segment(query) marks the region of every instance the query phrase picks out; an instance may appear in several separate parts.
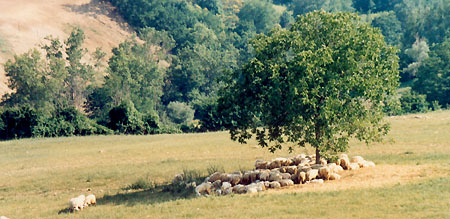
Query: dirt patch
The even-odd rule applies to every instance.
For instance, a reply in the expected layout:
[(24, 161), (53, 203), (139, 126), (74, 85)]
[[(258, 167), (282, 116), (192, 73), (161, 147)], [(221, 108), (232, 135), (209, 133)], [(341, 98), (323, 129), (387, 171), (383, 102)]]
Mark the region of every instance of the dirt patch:
[(299, 192), (330, 191), (379, 187), (390, 186), (399, 183), (415, 182), (414, 181), (438, 175), (438, 173), (434, 171), (432, 167), (427, 165), (379, 165), (373, 168), (367, 168), (351, 171), (345, 171), (341, 173), (342, 179), (334, 181), (326, 181), (322, 184), (313, 184), (315, 183), (296, 185), (280, 189), (267, 191), (268, 193)]

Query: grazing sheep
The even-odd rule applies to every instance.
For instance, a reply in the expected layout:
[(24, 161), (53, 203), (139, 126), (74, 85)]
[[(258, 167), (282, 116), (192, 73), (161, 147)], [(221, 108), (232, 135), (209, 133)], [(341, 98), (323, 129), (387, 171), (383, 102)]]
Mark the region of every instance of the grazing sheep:
[(316, 179), (312, 180), (309, 182), (314, 183), (323, 184), (324, 182), (324, 180), (322, 179)]
[(229, 182), (233, 185), (233, 186), (239, 184), (241, 180), (242, 176), (239, 174), (231, 174), (230, 176), (229, 174), (230, 180)]
[(221, 188), (222, 182), (220, 180), (216, 180), (216, 181), (212, 183), (213, 190), (216, 190)]
[(352, 163), (362, 163), (364, 161), (363, 157), (359, 156), (355, 156), (349, 161)]
[(371, 161), (367, 161), (368, 168), (369, 167), (375, 167), (375, 163)]
[(306, 181), (311, 181), (311, 180), (316, 178), (318, 175), (318, 169), (313, 169), (309, 170), (306, 174)]
[(277, 181), (280, 183), (281, 187), (291, 186), (295, 184), (294, 183), (291, 179), (284, 179), (280, 181)]
[(349, 166), (349, 168), (347, 169), (352, 170), (356, 170), (360, 168), (359, 164), (357, 163), (350, 163)]
[(69, 204), (69, 211), (71, 212), (76, 211), (83, 210), (83, 209), (85, 202), (85, 196), (83, 195), (81, 195), (76, 198), (74, 198), (70, 199)]
[(269, 181), (278, 181), (282, 180), (282, 178), (281, 173), (275, 172), (271, 172), (269, 177)]
[(282, 173), (280, 174), (283, 180), (286, 179), (291, 179), (291, 174), (287, 173)]
[(292, 174), (292, 175), (297, 173), (298, 169), (297, 170), (297, 166), (288, 166), (287, 169), (287, 173)]
[(280, 183), (277, 181), (273, 181), (272, 183), (271, 181), (269, 187), (274, 189), (279, 188), (281, 187)]
[(258, 169), (267, 169), (269, 162), (260, 160), (257, 160), (255, 163), (255, 168)]
[(328, 162), (326, 162), (328, 161), (323, 158), (322, 159), (321, 157), (320, 162), (322, 166), (326, 166)]
[(246, 193), (250, 193), (249, 194), (253, 193), (257, 193), (258, 192), (256, 187), (250, 187), (246, 189)]
[(208, 181), (212, 183), (213, 182), (218, 181), (216, 180), (220, 180), (222, 174), (218, 172), (213, 173), (211, 176), (210, 176)]
[(319, 169), (319, 177), (325, 180), (329, 180), (331, 173), (331, 171), (329, 167), (323, 167)]
[(347, 170), (350, 168), (349, 164), (350, 166), (350, 162), (348, 158), (349, 157), (341, 156), (339, 160), (340, 160), (340, 164), (343, 169)]
[(237, 194), (242, 194), (246, 192), (246, 187), (243, 185), (239, 184), (237, 185), (232, 188), (232, 192), (236, 193)]
[(95, 195), (91, 194), (87, 196), (86, 195), (85, 204), (87, 206), (96, 205), (96, 199)]
[(210, 182), (206, 182), (201, 184), (195, 188), (195, 192), (197, 196), (208, 195), (212, 194), (211, 190), (212, 186), (212, 185)]
[(281, 161), (279, 160), (272, 160), (272, 162), (270, 162), (269, 166), (269, 170), (270, 169), (280, 168), (282, 165), (281, 166)]
[(270, 176), (270, 171), (261, 171), (259, 175), (259, 179), (263, 181), (268, 181)]
[(331, 173), (329, 180), (338, 180), (342, 177), (336, 173)]

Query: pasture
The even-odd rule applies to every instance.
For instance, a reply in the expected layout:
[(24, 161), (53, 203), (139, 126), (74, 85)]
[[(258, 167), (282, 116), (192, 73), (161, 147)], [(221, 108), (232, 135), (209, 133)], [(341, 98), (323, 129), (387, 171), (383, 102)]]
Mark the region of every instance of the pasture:
[[(228, 172), (252, 169), (256, 159), (267, 159), (292, 156), (285, 150), (273, 154), (256, 146), (255, 142), (244, 145), (231, 141), (227, 132), (191, 134), (142, 136), (102, 136), (15, 140), (0, 142), (0, 214), (12, 218), (174, 218), (286, 218), (290, 217), (353, 218), (450, 218), (450, 110), (385, 118), (391, 122), (391, 131), (383, 143), (367, 145), (352, 140), (349, 155), (359, 155), (378, 164), (375, 168), (347, 172), (340, 181), (328, 181), (323, 184), (296, 185), (292, 188), (266, 191), (255, 195), (234, 195), (223, 197), (188, 197), (160, 190), (125, 190), (132, 184), (139, 181), (158, 185), (171, 181), (175, 174), (188, 170), (196, 170), (206, 175), (208, 169), (223, 169)], [(72, 214), (63, 212), (70, 198), (89, 193), (97, 195), (97, 205)], [(314, 153), (312, 148), (297, 148), (293, 153)]]

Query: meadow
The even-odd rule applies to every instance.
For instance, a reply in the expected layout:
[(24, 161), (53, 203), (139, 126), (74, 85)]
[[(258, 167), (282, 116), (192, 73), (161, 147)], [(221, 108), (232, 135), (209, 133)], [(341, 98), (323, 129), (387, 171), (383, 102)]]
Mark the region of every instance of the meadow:
[[(199, 198), (153, 189), (124, 189), (137, 182), (160, 185), (171, 181), (175, 175), (187, 170), (200, 172), (205, 176), (210, 169), (223, 169), (228, 172), (252, 169), (256, 159), (269, 160), (276, 157), (286, 157), (301, 153), (314, 153), (311, 148), (297, 148), (291, 155), (285, 150), (272, 153), (258, 147), (254, 141), (244, 145), (231, 141), (227, 132), (144, 136), (97, 136), (16, 140), (0, 142), (0, 214), (12, 218), (198, 218), (286, 218), (291, 217), (352, 218), (450, 218), (450, 110), (421, 114), (415, 114), (386, 118), (392, 124), (390, 133), (383, 142), (368, 145), (352, 140), (349, 155), (359, 155), (378, 164), (375, 168), (346, 172), (340, 181), (328, 181), (321, 185), (297, 185), (291, 188), (267, 191), (253, 195), (237, 195)], [(97, 205), (72, 214), (64, 212), (70, 198), (91, 193), (97, 196)]]

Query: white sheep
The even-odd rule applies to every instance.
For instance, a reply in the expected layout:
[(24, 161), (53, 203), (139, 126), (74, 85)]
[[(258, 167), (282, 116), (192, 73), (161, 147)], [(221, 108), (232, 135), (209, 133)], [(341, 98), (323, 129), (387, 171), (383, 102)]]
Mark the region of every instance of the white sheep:
[(338, 180), (342, 177), (338, 174), (336, 173), (331, 173), (329, 180)]
[(195, 188), (195, 192), (197, 196), (201, 196), (207, 194), (208, 194), (208, 195), (212, 193), (211, 191), (212, 185), (210, 182), (206, 182), (201, 184)]
[(83, 209), (85, 202), (85, 196), (83, 195), (81, 195), (76, 198), (74, 198), (70, 199), (69, 204), (69, 209), (71, 212), (76, 211), (83, 210)]
[(325, 180), (329, 180), (330, 177), (332, 172), (330, 168), (328, 167), (323, 167), (319, 169), (319, 177)]
[(85, 206), (89, 206), (97, 204), (96, 203), (96, 199), (95, 195), (91, 194), (87, 196), (85, 200)]
[(5, 216), (1, 216), (0, 219), (10, 219)]
[(306, 174), (306, 181), (309, 181), (315, 179), (318, 175), (318, 169), (313, 169), (309, 170)]
[(356, 170), (360, 168), (359, 164), (357, 163), (350, 163), (348, 169), (351, 170)]

